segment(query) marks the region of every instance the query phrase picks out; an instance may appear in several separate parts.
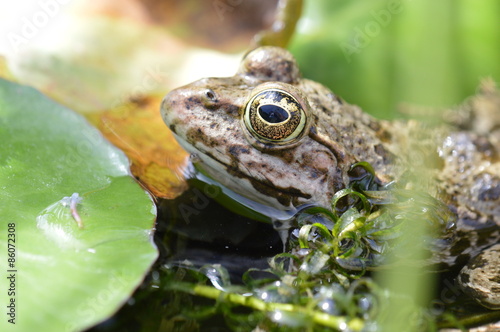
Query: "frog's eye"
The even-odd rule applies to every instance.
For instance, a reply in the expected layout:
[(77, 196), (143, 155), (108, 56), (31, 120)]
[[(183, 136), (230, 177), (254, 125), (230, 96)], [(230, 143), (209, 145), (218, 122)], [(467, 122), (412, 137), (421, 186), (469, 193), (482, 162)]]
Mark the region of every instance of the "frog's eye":
[(272, 143), (281, 145), (290, 144), (296, 141), (302, 137), (306, 129), (307, 117), (303, 104), (293, 94), (281, 88), (272, 86), (273, 87), (260, 88), (253, 92), (246, 106), (243, 120), (247, 129), (252, 136), (259, 141), (265, 143)]

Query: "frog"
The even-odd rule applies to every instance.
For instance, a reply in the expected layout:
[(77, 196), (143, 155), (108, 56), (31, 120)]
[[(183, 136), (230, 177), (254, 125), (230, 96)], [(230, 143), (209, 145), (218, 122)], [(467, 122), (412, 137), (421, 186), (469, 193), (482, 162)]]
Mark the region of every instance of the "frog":
[[(322, 84), (302, 77), (295, 58), (288, 50), (274, 46), (263, 46), (246, 53), (234, 77), (204, 78), (168, 92), (161, 105), (162, 118), (181, 146), (190, 153), (191, 161), (185, 175), (221, 187), (221, 195), (238, 204), (238, 210), (257, 211), (258, 218), (270, 220), (278, 231), (290, 229), (290, 220), (309, 207), (329, 207), (335, 194), (348, 187), (355, 177), (363, 177), (366, 170), (352, 167), (364, 161), (373, 167), (379, 187), (387, 186), (401, 178), (409, 168), (425, 163), (431, 170), (433, 185), (428, 187), (430, 193), (448, 207), (452, 214), (453, 241), (437, 255), (440, 265), (463, 267), (457, 279), (462, 289), (483, 305), (491, 309), (500, 309), (500, 275), (498, 269), (500, 262), (500, 146), (497, 131), (500, 125), (498, 108), (493, 107), (491, 121), (478, 120), (473, 109), (466, 121), (451, 123), (442, 130), (425, 130), (425, 126), (413, 121), (398, 120), (394, 121), (376, 119), (359, 108), (346, 102)], [(413, 135), (430, 147), (420, 154), (403, 153), (415, 148)], [(487, 89), (486, 95), (499, 99), (495, 89)]]

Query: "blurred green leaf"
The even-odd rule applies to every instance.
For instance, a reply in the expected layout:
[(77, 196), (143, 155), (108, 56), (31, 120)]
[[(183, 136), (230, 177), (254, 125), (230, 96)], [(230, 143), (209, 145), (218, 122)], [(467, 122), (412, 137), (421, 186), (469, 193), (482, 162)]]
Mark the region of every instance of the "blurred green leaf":
[(375, 0), (371, 1), (325, 0), (307, 1), (303, 17), (291, 48), (297, 59), (305, 77), (320, 81), (349, 102), (360, 105), (364, 110), (381, 117), (393, 117), (396, 109), (403, 102), (412, 104), (445, 107), (459, 103), (474, 93), (482, 78), (491, 77), (496, 81), (500, 81), (500, 22), (498, 18), (500, 2), (493, 0), (446, 0), (442, 1), (422, 0)]
[[(0, 80), (0, 198), (2, 205), (0, 212), (0, 246), (2, 273), (0, 288), (2, 295), (3, 317), (0, 321), (0, 331), (72, 331), (87, 328), (110, 316), (127, 300), (157, 257), (157, 250), (150, 240), (156, 212), (150, 198), (128, 173), (128, 161), (122, 153), (110, 144), (81, 116), (55, 103), (33, 89)], [(8, 323), (5, 306), (11, 300), (6, 297), (9, 284), (5, 276), (7, 269), (15, 271), (16, 325)], [(10, 233), (15, 234), (15, 260), (14, 266), (7, 267), (7, 240)], [(77, 217), (64, 202), (74, 193), (78, 193), (82, 200), (75, 207), (83, 226), (78, 228)]]

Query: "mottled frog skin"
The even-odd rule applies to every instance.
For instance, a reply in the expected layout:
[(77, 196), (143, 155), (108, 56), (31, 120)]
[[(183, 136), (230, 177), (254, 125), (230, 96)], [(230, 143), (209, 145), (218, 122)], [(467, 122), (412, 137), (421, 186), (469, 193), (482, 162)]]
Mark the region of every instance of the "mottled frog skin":
[[(485, 265), (498, 266), (500, 260), (497, 248), (483, 250), (499, 242), (500, 216), (500, 136), (497, 132), (500, 127), (499, 96), (495, 89), (486, 87), (481, 95), (468, 104), (470, 109), (464, 109), (462, 118), (452, 120), (453, 124), (441, 129), (427, 130), (425, 126), (414, 122), (392, 122), (376, 120), (355, 106), (347, 104), (321, 84), (301, 77), (294, 58), (288, 51), (275, 47), (261, 47), (247, 54), (235, 76), (224, 78), (205, 78), (172, 91), (165, 97), (161, 110), (164, 121), (184, 148), (191, 153), (196, 167), (207, 176), (256, 206), (261, 207), (274, 219), (288, 219), (303, 207), (314, 205), (328, 207), (335, 192), (346, 187), (352, 179), (351, 165), (361, 161), (369, 162), (374, 168), (381, 186), (399, 178), (408, 169), (424, 166), (431, 171), (432, 184), (424, 185), (431, 194), (447, 205), (456, 216), (453, 245), (439, 256), (442, 263), (452, 266), (469, 262), (459, 278), (464, 289), (489, 308), (500, 308), (498, 268), (485, 277), (488, 273), (472, 273)], [(419, 152), (415, 147), (415, 141), (429, 147)], [(482, 251), (478, 262), (471, 259)], [(479, 102), (481, 111), (476, 111)]]

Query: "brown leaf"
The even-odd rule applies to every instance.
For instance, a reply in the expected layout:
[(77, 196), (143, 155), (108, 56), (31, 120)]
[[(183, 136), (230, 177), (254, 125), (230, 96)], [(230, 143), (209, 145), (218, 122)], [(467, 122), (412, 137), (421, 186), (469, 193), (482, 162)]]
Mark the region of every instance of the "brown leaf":
[(131, 171), (144, 187), (157, 197), (171, 199), (177, 197), (186, 189), (187, 185), (182, 175), (182, 171), (187, 163), (188, 154), (178, 144), (172, 134), (165, 125), (159, 113), (161, 100), (160, 96), (148, 96), (122, 105), (114, 109), (100, 113), (90, 115), (89, 119), (99, 128), (105, 137), (124, 152), (131, 161)]

